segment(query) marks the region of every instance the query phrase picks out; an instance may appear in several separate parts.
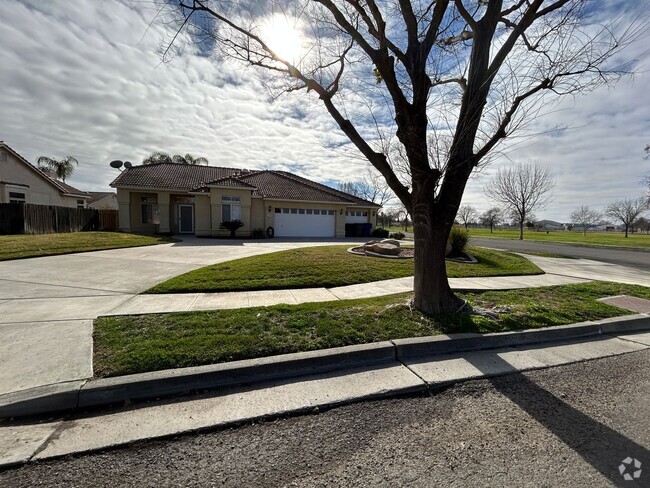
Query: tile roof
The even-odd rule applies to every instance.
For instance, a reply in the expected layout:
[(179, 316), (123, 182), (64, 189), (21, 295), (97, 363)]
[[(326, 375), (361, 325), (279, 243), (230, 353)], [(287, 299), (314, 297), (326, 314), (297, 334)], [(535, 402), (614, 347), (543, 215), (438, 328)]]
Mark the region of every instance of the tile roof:
[(114, 187), (151, 188), (182, 190), (189, 191), (203, 186), (209, 182), (232, 176), (240, 170), (231, 168), (170, 163), (159, 163), (155, 164), (134, 166), (121, 172), (109, 186)]
[(94, 203), (107, 197), (114, 196), (117, 194), (114, 192), (95, 192), (89, 191), (91, 192), (86, 192), (90, 195), (91, 199), (86, 203), (90, 204)]
[(261, 170), (243, 170), (231, 168), (189, 165), (170, 163), (160, 163), (148, 165), (136, 166), (125, 170), (111, 183), (111, 187), (165, 189), (187, 191), (207, 191), (207, 185), (213, 185), (252, 188), (254, 196), (284, 200), (314, 201), (366, 206), (379, 208), (381, 206), (285, 171)]

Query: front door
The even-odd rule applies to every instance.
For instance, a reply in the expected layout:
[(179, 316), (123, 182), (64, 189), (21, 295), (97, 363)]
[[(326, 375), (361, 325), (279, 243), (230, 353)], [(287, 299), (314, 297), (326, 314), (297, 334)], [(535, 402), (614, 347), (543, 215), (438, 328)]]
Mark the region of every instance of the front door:
[(179, 233), (194, 233), (194, 205), (179, 205)]

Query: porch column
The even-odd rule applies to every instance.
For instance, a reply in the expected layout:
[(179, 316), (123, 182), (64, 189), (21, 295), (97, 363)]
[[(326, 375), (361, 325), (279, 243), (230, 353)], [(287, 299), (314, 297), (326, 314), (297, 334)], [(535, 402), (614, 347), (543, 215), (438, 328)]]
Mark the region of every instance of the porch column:
[(170, 193), (163, 193), (159, 192), (157, 196), (158, 205), (159, 213), (159, 228), (158, 232), (163, 234), (166, 233), (170, 233)]
[(118, 214), (119, 222), (119, 229), (124, 232), (131, 232), (130, 216), (131, 212), (131, 207), (130, 203), (131, 195), (130, 191), (127, 190), (117, 189)]

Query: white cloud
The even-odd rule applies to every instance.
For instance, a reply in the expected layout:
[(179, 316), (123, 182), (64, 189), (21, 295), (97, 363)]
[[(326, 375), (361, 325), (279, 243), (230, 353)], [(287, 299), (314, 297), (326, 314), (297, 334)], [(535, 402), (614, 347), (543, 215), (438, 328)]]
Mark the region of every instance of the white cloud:
[[(3, 0), (0, 4), (0, 67), (3, 102), (0, 112), (0, 138), (33, 162), (39, 155), (62, 156), (71, 154), (81, 161), (69, 183), (84, 189), (105, 189), (117, 173), (107, 165), (113, 158), (139, 162), (149, 151), (158, 150), (207, 156), (213, 165), (255, 168), (270, 167), (293, 170), (320, 181), (352, 179), (363, 173), (367, 164), (339, 146), (347, 141), (313, 94), (298, 91), (271, 102), (269, 92), (257, 78), (253, 68), (238, 67), (196, 55), (194, 46), (179, 44), (180, 50), (170, 63), (161, 63), (160, 48), (169, 34), (161, 22), (152, 22), (156, 14), (155, 2), (137, 2), (77, 0), (72, 6), (68, 0), (36, 1)], [(650, 93), (647, 75), (640, 75), (634, 83), (622, 82), (614, 89), (598, 91), (562, 104), (564, 109), (535, 124), (540, 131), (562, 124), (573, 128), (553, 135), (543, 135), (507, 154), (513, 160), (535, 159), (550, 166), (557, 181), (556, 198), (542, 216), (564, 221), (577, 205), (600, 207), (611, 200), (641, 193), (640, 179), (649, 169), (648, 161), (642, 159), (642, 149), (650, 140)], [(465, 200), (483, 211), (489, 206), (481, 189), (490, 172), (489, 167), (481, 178), (470, 181)]]

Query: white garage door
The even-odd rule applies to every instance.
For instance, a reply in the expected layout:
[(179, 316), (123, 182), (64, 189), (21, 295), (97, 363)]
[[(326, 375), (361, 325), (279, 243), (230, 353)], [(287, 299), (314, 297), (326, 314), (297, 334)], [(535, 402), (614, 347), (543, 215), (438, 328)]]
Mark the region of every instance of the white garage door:
[(298, 209), (276, 208), (275, 218), (274, 223), (275, 235), (281, 237), (335, 237), (335, 222), (336, 216), (334, 210), (314, 209)]
[(368, 221), (368, 215), (367, 211), (346, 211), (346, 224), (367, 223)]

